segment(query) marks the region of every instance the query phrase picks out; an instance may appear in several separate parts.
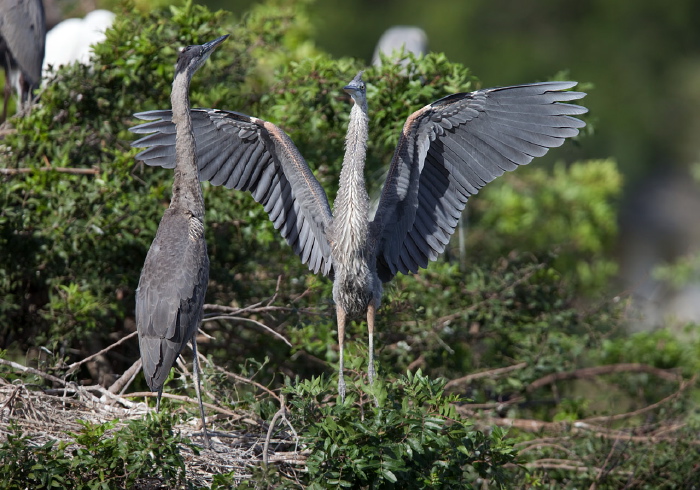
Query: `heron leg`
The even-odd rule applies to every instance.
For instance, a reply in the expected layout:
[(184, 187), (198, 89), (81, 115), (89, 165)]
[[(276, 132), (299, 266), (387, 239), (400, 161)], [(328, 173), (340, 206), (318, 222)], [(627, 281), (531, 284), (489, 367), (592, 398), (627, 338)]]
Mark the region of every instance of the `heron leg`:
[(161, 400), (163, 388), (162, 386), (158, 389), (157, 398), (156, 412), (159, 413)]
[(369, 340), (369, 354), (368, 377), (370, 385), (372, 385), (376, 376), (374, 361), (374, 325), (376, 309), (373, 301), (368, 304), (367, 315), (367, 320)]
[(344, 402), (345, 398), (346, 388), (343, 371), (344, 371), (344, 342), (345, 330), (346, 314), (342, 307), (338, 306), (336, 307), (339, 350), (339, 364), (338, 387), (338, 391), (342, 401)]
[[(376, 376), (374, 357), (374, 325), (376, 310), (374, 302), (373, 301), (369, 303), (367, 311), (367, 318), (369, 341), (369, 346), (368, 377), (370, 385), (372, 385)], [(378, 407), (379, 403), (376, 395), (373, 395), (374, 405)]]
[[(12, 89), (10, 78), (9, 69), (5, 73), (6, 81), (4, 89), (4, 99), (2, 117), (0, 122), (4, 122), (6, 120), (8, 104), (9, 102), (9, 98), (11, 97)], [(8, 65), (9, 67), (9, 62)]]
[(200, 384), (200, 376), (198, 356), (195, 336), (194, 335), (191, 342), (193, 353), (193, 369), (196, 391), (202, 423), (202, 430), (205, 446), (207, 449), (211, 449), (211, 445), (206, 427), (206, 419), (202, 400)]

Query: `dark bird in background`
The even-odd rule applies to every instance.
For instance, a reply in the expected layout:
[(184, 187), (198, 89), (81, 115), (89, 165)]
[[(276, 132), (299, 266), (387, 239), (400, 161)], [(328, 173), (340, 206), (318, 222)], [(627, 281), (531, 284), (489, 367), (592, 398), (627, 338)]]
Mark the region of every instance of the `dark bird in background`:
[(5, 72), (5, 85), (2, 121), (6, 120), (8, 104), (13, 87), (18, 96), (18, 112), (26, 109), (31, 103), (33, 91), (39, 86), (41, 80), (42, 64), (44, 58), (46, 30), (44, 10), (41, 0), (1, 0), (0, 5), (0, 63)]
[[(344, 89), (353, 100), (346, 139), (346, 149), (333, 213), (324, 191), (290, 138), (274, 124), (238, 113), (212, 109), (192, 110), (201, 180), (249, 192), (263, 206), (275, 226), (310, 270), (333, 278), (339, 343), (339, 393), (344, 400), (343, 349), (346, 321), (366, 314), (369, 336), (369, 382), (375, 378), (373, 339), (375, 316), (382, 294), (382, 283), (389, 281), (398, 273), (416, 273), (444, 251), (469, 197), (506, 171), (512, 171), (576, 135), (585, 123), (572, 116), (587, 113), (584, 107), (562, 103), (583, 98), (585, 93), (568, 91), (576, 82), (549, 82), (481, 90), (447, 96), (411, 114), (406, 121), (387, 176), (374, 218), (370, 217), (369, 199), (363, 175), (369, 126), (365, 85), (359, 73)], [(170, 111), (162, 110), (136, 114), (140, 119), (152, 121), (131, 129), (136, 133), (153, 133), (133, 143), (134, 147), (147, 147), (137, 157), (149, 165), (173, 168), (175, 156), (175, 132)]]
[(204, 202), (198, 172), (196, 144), (190, 112), (189, 89), (192, 77), (214, 51), (228, 36), (223, 36), (206, 44), (186, 47), (178, 56), (171, 96), (174, 146), (173, 159), (175, 170), (171, 203), (161, 219), (156, 236), (149, 250), (142, 270), (136, 295), (136, 320), (144, 375), (150, 389), (158, 392), (157, 407), (159, 411), (163, 385), (173, 364), (190, 340), (194, 356), (193, 369), (206, 448), (210, 447), (200, 389), (196, 336), (202, 316), (203, 304), (209, 277), (209, 261), (204, 235)]

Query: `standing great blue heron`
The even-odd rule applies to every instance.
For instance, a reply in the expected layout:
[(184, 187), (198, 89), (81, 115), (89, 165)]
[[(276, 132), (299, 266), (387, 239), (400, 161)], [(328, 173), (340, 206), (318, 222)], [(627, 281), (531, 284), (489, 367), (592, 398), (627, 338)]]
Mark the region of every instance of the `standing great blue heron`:
[(193, 369), (205, 444), (210, 447), (201, 395), (196, 342), (196, 335), (202, 315), (203, 303), (209, 276), (209, 262), (204, 235), (204, 202), (198, 175), (196, 144), (190, 112), (189, 87), (193, 75), (204, 63), (216, 47), (229, 36), (225, 35), (203, 45), (188, 46), (180, 54), (177, 61), (171, 95), (172, 115), (176, 135), (175, 150), (175, 172), (170, 205), (161, 219), (156, 236), (148, 252), (137, 288), (135, 313), (144, 374), (150, 390), (157, 391), (157, 409), (159, 411), (163, 385), (173, 364), (187, 343), (191, 341), (194, 358)]
[(18, 109), (23, 110), (30, 104), (33, 90), (39, 86), (45, 49), (46, 26), (43, 6), (41, 0), (1, 0), (0, 5), (0, 64), (4, 69), (6, 78), (2, 118), (3, 122), (7, 114), (7, 107), (13, 86), (18, 96)]
[[(373, 339), (375, 314), (380, 302), (383, 284), (399, 273), (415, 273), (437, 257), (446, 247), (468, 198), (489, 182), (560, 145), (586, 124), (573, 116), (588, 112), (581, 106), (560, 103), (583, 98), (586, 94), (568, 91), (576, 82), (548, 82), (482, 90), (447, 96), (411, 114), (406, 121), (387, 176), (374, 219), (370, 221), (368, 196), (363, 178), (369, 122), (365, 86), (359, 73), (344, 89), (354, 101), (349, 120), (340, 184), (332, 213), (325, 193), (290, 138), (274, 124), (238, 113), (211, 109), (192, 110), (201, 180), (249, 192), (262, 204), (277, 229), (312, 271), (334, 276), (333, 296), (336, 306), (339, 347), (339, 393), (344, 400), (343, 355), (345, 324), (349, 318), (366, 314), (369, 337), (369, 381), (375, 379)], [(154, 121), (132, 128), (134, 133), (153, 133), (131, 144), (137, 147), (150, 147), (136, 156), (149, 165), (173, 168), (174, 132), (170, 110), (135, 114), (141, 119)]]

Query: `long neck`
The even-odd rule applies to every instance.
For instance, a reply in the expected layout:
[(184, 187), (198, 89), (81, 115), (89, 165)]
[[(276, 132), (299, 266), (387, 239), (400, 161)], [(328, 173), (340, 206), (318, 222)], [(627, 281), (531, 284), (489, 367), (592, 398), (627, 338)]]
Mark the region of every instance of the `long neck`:
[(369, 197), (365, 185), (364, 172), (368, 134), (368, 118), (366, 108), (354, 103), (350, 116), (346, 140), (346, 149), (340, 177), (340, 184), (334, 205), (335, 246), (343, 248), (338, 251), (347, 254), (360, 250), (366, 245), (369, 215)]
[(204, 212), (204, 204), (202, 192), (199, 180), (195, 148), (195, 139), (189, 109), (189, 78), (185, 72), (178, 74), (174, 81), (171, 94), (172, 114), (172, 119), (176, 127), (176, 160), (175, 173), (172, 192), (171, 208), (178, 208), (190, 211), (195, 217), (203, 218)]

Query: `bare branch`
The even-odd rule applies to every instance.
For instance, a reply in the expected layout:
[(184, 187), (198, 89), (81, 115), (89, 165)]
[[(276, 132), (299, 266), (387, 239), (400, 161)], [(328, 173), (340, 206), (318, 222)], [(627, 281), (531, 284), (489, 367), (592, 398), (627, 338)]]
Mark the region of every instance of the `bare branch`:
[(445, 389), (452, 389), (464, 384), (469, 384), (471, 381), (485, 377), (490, 378), (494, 378), (513, 371), (525, 368), (528, 364), (525, 362), (524, 362), (510, 366), (488, 370), (475, 373), (459, 378), (450, 381), (445, 385)]
[(235, 380), (249, 384), (255, 386), (281, 402), (281, 398), (271, 390), (259, 383), (252, 380), (235, 374), (227, 371), (220, 367), (215, 365), (213, 365), (214, 368), (230, 377)]
[[(589, 472), (599, 471), (603, 470), (594, 466), (588, 466), (581, 461), (550, 458), (543, 458), (543, 459), (522, 464), (527, 468), (534, 469), (554, 469), (579, 472)], [(626, 476), (632, 475), (632, 472), (628, 471), (615, 471), (615, 474)]]
[(527, 387), (527, 391), (530, 392), (547, 385), (563, 380), (589, 378), (607, 374), (626, 372), (634, 372), (651, 374), (668, 381), (677, 382), (681, 380), (680, 375), (674, 372), (657, 368), (649, 365), (637, 363), (623, 363), (579, 369), (574, 371), (550, 374), (535, 381)]
[(297, 446), (299, 438), (293, 426), (286, 416), (287, 410), (286, 408), (284, 395), (280, 395), (280, 409), (275, 414), (269, 425), (267, 434), (265, 440), (263, 451), (263, 464), (267, 467), (269, 460), (269, 444), (278, 418), (282, 418), (287, 424), (294, 435)]
[(484, 403), (480, 404), (463, 404), (458, 407), (464, 410), (491, 409), (500, 410), (508, 406), (517, 404), (526, 400), (524, 396), (518, 396), (505, 401)]
[(41, 171), (45, 172), (52, 171), (59, 173), (63, 173), (77, 175), (93, 175), (97, 176), (101, 173), (100, 169), (96, 167), (90, 168), (76, 168), (58, 167), (46, 166), (48, 167), (28, 168), (0, 168), (0, 175), (14, 175), (32, 173), (36, 171)]
[[(208, 408), (219, 413), (232, 417), (236, 420), (240, 420), (245, 417), (237, 414), (231, 411), (203, 401), (203, 405)], [(162, 394), (162, 398), (167, 398), (193, 404), (198, 404), (198, 400), (186, 396), (167, 393), (163, 392)], [(134, 392), (122, 396), (125, 398), (152, 397), (157, 397), (157, 392), (152, 392)]]
[(236, 321), (249, 322), (254, 324), (262, 328), (283, 341), (290, 347), (293, 347), (290, 341), (289, 341), (283, 336), (271, 328), (264, 324), (255, 320), (243, 317), (230, 315), (222, 315), (218, 316), (202, 319), (203, 322), (207, 321), (220, 320), (231, 320)]
[(269, 457), (269, 462), (281, 462), (291, 464), (306, 464), (307, 458), (311, 453), (311, 451), (305, 451), (301, 452), (295, 452), (291, 453), (287, 452), (279, 452), (274, 454)]
[(137, 331), (134, 331), (126, 336), (96, 353), (89, 356), (85, 358), (80, 361), (75, 362), (68, 366), (68, 369), (65, 375), (69, 375), (76, 371), (78, 367), (90, 361), (96, 357), (101, 355), (110, 350), (118, 346), (137, 335)]
[(594, 421), (597, 422), (610, 422), (627, 418), (630, 418), (655, 409), (662, 405), (679, 397), (683, 391), (694, 384), (697, 379), (697, 374), (689, 380), (682, 382), (678, 390), (672, 394), (655, 403), (634, 411), (607, 416), (589, 417), (591, 418), (581, 419), (581, 421), (590, 422)]
[(123, 394), (123, 392), (133, 380), (141, 368), (142, 366), (142, 359), (139, 357), (136, 362), (133, 363), (131, 367), (120, 376), (108, 389), (109, 392), (114, 394), (118, 393)]
[(576, 454), (574, 452), (560, 444), (550, 443), (540, 443), (536, 444), (532, 444), (527, 446), (519, 451), (519, 455), (529, 451), (539, 449), (546, 448), (550, 448), (558, 450), (563, 452), (570, 456), (576, 457)]
[(10, 361), (4, 359), (0, 359), (0, 364), (8, 366), (26, 373), (32, 374), (43, 378), (49, 381), (65, 386), (68, 383), (64, 380), (43, 372), (34, 368), (29, 367)]
[[(644, 436), (636, 436), (620, 431), (613, 430), (579, 421), (575, 422), (547, 422), (529, 419), (517, 419), (490, 417), (486, 416), (480, 418), (485, 424), (518, 429), (530, 432), (568, 432), (572, 434), (588, 434), (592, 433), (596, 436), (608, 439), (616, 439), (635, 442), (652, 443), (657, 443), (662, 441), (669, 442), (676, 442), (677, 438), (670, 437)], [(686, 441), (691, 444), (700, 446), (700, 439)], [(473, 416), (475, 412), (469, 412), (457, 407), (458, 412), (467, 413)]]
[(298, 312), (306, 314), (320, 314), (313, 309), (307, 308), (298, 308), (279, 306), (262, 306), (261, 302), (241, 308), (214, 304), (204, 304), (203, 306), (206, 311), (226, 313), (232, 315), (239, 315), (245, 313), (259, 313), (282, 312)]

